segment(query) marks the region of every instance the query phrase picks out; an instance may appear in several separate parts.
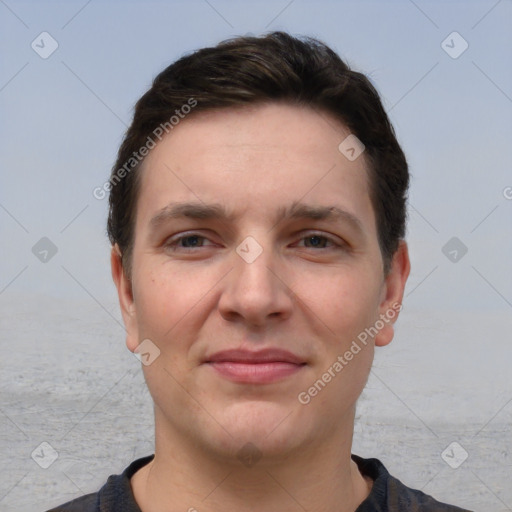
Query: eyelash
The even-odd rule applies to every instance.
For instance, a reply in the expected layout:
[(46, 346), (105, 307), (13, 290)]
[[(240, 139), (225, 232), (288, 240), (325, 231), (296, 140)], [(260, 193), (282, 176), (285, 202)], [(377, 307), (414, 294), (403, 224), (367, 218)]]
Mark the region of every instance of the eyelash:
[[(165, 243), (165, 247), (170, 248), (174, 250), (179, 249), (191, 251), (197, 248), (200, 248), (204, 246), (192, 247), (178, 247), (178, 244), (183, 240), (189, 238), (197, 238), (205, 240), (208, 240), (208, 238), (199, 234), (200, 233), (191, 232), (171, 239)], [(344, 244), (336, 242), (333, 238), (320, 233), (314, 232), (300, 238), (300, 240), (303, 240), (315, 237), (320, 238), (325, 240), (333, 245), (333, 247), (320, 247), (320, 249), (343, 248)], [(307, 248), (316, 248), (314, 247), (304, 247)]]

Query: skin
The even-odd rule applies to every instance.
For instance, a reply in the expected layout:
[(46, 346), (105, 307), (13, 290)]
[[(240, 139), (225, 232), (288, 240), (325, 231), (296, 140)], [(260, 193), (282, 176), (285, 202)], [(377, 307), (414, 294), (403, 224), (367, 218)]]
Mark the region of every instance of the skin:
[[(395, 317), (305, 406), (296, 397), (311, 387), (363, 331), (401, 301), (410, 266), (406, 243), (401, 241), (388, 274), (384, 275), (374, 212), (370, 199), (364, 154), (350, 162), (337, 148), (350, 131), (331, 116), (302, 107), (279, 104), (268, 104), (194, 114), (185, 119), (151, 151), (144, 163), (136, 217), (131, 281), (124, 272), (118, 246), (112, 247), (112, 271), (127, 332), (127, 347), (132, 351), (147, 338), (160, 349), (160, 356), (142, 369), (155, 404), (155, 459), (136, 473), (130, 482), (142, 512), (187, 510), (210, 511), (354, 511), (370, 492), (372, 482), (364, 478), (350, 458), (356, 402), (365, 385), (373, 362), (374, 346), (384, 346), (392, 340)], [(202, 361), (215, 351), (238, 348), (255, 350), (273, 346), (295, 353), (306, 363), (297, 373), (270, 384), (239, 384), (226, 379)], [(152, 230), (149, 221), (171, 202), (219, 203), (235, 214), (232, 219), (170, 219)], [(279, 209), (295, 201), (318, 206), (336, 206), (359, 219), (360, 231), (346, 220), (284, 219), (277, 217)], [(250, 264), (235, 250), (247, 236), (252, 236), (264, 251)], [(242, 464), (236, 454), (249, 441), (261, 457), (252, 467)], [(172, 247), (169, 239), (191, 233), (205, 238), (189, 238)]]

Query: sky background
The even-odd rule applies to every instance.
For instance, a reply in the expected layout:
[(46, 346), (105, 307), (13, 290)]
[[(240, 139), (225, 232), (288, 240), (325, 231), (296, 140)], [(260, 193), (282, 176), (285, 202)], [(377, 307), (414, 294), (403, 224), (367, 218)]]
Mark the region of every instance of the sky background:
[[(295, 33), (316, 36), (329, 44), (356, 69), (368, 74), (380, 92), (409, 161), (412, 177), (408, 239), (411, 247), (412, 271), (407, 291), (422, 283), (409, 302), (412, 307), (435, 306), (467, 310), (496, 309), (509, 310), (512, 299), (512, 273), (510, 267), (512, 248), (512, 201), (503, 194), (512, 183), (512, 58), (512, 1), (475, 1), (317, 2), (297, 0), (290, 2), (234, 2), (230, 1), (136, 2), (94, 0), (90, 2), (0, 2), (2, 58), (0, 70), (1, 146), (0, 229), (3, 242), (0, 290), (35, 292), (56, 297), (83, 296), (83, 289), (62, 269), (62, 265), (98, 299), (113, 297), (105, 229), (108, 199), (96, 200), (91, 192), (107, 180), (122, 136), (130, 121), (133, 105), (160, 70), (185, 53), (235, 35), (282, 29)], [(51, 56), (43, 60), (31, 47), (31, 42), (46, 30), (60, 45)], [(43, 265), (30, 251), (40, 237), (48, 237), (58, 249), (56, 256)], [(440, 45), (455, 30), (467, 41), (468, 49), (455, 60)], [(469, 250), (461, 260), (453, 264), (440, 250), (455, 235)]]
[[(355, 441), (356, 454), (378, 457), (407, 484), (481, 512), (512, 510), (510, 481), (512, 453), (512, 383), (510, 375), (512, 312), (512, 0), (446, 1), (241, 1), (201, 0), (157, 2), (88, 0), (59, 2), (0, 0), (0, 347), (5, 356), (0, 363), (0, 452), (13, 463), (0, 472), (0, 509), (30, 510), (97, 489), (111, 472), (121, 471), (137, 454), (146, 456), (151, 448), (151, 412), (138, 361), (126, 350), (116, 293), (110, 276), (109, 245), (105, 230), (108, 201), (95, 199), (92, 191), (107, 181), (135, 102), (148, 89), (154, 76), (183, 54), (233, 36), (280, 30), (319, 38), (336, 50), (353, 68), (367, 74), (378, 89), (409, 162), (412, 176), (408, 231), (412, 268), (394, 342), (379, 351), (359, 409)], [(44, 439), (57, 449), (60, 459), (45, 472), (29, 456)], [(441, 459), (442, 450), (456, 440), (471, 454), (456, 472)], [(35, 256), (45, 236), (57, 251), (44, 262)], [(41, 33), (48, 32), (59, 47), (44, 59), (32, 48), (44, 38), (46, 51), (55, 43)], [(460, 257), (454, 262), (447, 256), (455, 247)]]

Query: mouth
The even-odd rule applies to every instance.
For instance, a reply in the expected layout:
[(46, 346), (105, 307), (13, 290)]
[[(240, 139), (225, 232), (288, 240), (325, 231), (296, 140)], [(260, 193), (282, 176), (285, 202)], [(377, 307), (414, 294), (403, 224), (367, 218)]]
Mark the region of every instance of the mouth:
[(230, 350), (218, 352), (207, 358), (205, 364), (209, 365), (219, 375), (227, 379), (237, 383), (258, 384), (267, 384), (282, 380), (297, 373), (307, 365), (301, 358), (290, 352), (278, 349), (268, 349), (258, 351), (236, 350)]

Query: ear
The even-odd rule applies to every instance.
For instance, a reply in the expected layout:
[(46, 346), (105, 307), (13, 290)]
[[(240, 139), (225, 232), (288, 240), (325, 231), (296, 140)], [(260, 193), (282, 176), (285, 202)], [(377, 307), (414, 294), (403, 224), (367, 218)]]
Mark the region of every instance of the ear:
[(138, 329), (135, 304), (133, 297), (132, 283), (126, 275), (122, 262), (122, 255), (117, 243), (111, 248), (111, 271), (113, 280), (117, 289), (118, 297), (126, 332), (126, 344), (129, 350), (133, 352), (139, 344)]
[(410, 272), (410, 262), (407, 245), (405, 241), (401, 241), (397, 250), (393, 256), (390, 269), (383, 284), (381, 300), (379, 307), (380, 318), (384, 324), (384, 328), (380, 329), (374, 340), (376, 346), (384, 346), (390, 343), (394, 336), (394, 329), (393, 325), (397, 319), (402, 306), (402, 301), (406, 282)]

